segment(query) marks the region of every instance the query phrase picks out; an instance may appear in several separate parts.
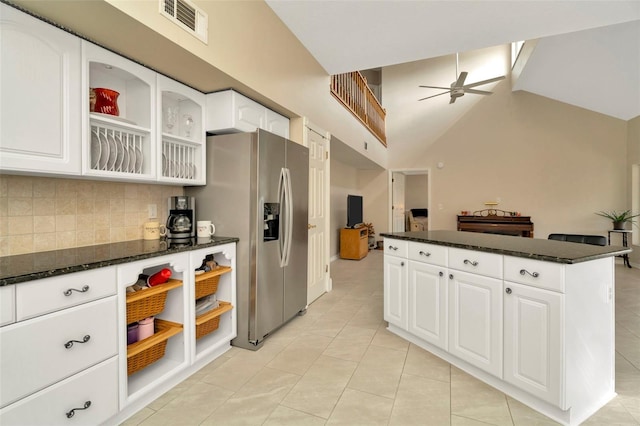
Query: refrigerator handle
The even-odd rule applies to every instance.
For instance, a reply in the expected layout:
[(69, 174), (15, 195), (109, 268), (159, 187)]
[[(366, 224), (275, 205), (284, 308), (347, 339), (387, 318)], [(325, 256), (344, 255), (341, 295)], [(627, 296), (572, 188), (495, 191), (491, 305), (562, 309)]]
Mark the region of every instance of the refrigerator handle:
[(290, 170), (287, 168), (284, 169), (285, 175), (285, 191), (286, 214), (286, 226), (285, 249), (285, 255), (284, 266), (287, 266), (289, 262), (291, 248), (292, 244), (293, 224), (293, 208), (292, 191)]
[(283, 224), (283, 219), (285, 215), (284, 207), (285, 199), (285, 190), (286, 186), (285, 181), (285, 169), (281, 168), (278, 186), (279, 219), (279, 223), (278, 238), (279, 249), (280, 267), (285, 267), (286, 239), (286, 230)]

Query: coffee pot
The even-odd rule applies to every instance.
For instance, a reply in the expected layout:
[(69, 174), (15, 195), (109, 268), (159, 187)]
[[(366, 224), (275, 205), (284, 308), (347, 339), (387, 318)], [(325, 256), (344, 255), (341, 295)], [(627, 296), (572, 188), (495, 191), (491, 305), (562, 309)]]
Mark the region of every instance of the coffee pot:
[(167, 238), (173, 241), (185, 241), (190, 239), (195, 236), (195, 198), (186, 196), (175, 196), (169, 198), (168, 205), (169, 215), (166, 222)]

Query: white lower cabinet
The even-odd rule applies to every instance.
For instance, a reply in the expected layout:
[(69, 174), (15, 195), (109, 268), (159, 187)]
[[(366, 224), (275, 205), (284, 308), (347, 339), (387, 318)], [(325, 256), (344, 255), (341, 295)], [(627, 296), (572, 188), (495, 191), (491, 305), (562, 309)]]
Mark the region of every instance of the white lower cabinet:
[(404, 329), (407, 329), (408, 323), (407, 296), (407, 285), (408, 261), (402, 258), (388, 255), (385, 255), (383, 267), (384, 271), (384, 319), (388, 322)]
[(13, 323), (16, 319), (15, 306), (15, 285), (9, 285), (0, 287), (0, 326), (2, 326)]
[(502, 377), (502, 280), (476, 275), (451, 269), (449, 277), (449, 352), (467, 362), (498, 377)]
[(504, 380), (532, 394), (545, 401), (564, 408), (565, 403), (561, 398), (561, 391), (564, 384), (564, 373), (563, 322), (564, 318), (563, 305), (564, 296), (559, 293), (505, 281), (504, 314)]
[(102, 423), (118, 411), (118, 396), (116, 391), (118, 384), (118, 367), (117, 356), (112, 358), (19, 401), (0, 411), (0, 425), (17, 425), (44, 426), (78, 424), (87, 425), (96, 425)]
[(447, 303), (447, 273), (445, 268), (414, 261), (409, 261), (408, 296), (408, 331), (413, 334), (443, 349), (447, 349), (448, 336), (447, 315), (448, 310)]
[(0, 383), (0, 406), (4, 406), (100, 362), (117, 354), (116, 297), (112, 296), (103, 299), (0, 328), (0, 369), (2, 373)]

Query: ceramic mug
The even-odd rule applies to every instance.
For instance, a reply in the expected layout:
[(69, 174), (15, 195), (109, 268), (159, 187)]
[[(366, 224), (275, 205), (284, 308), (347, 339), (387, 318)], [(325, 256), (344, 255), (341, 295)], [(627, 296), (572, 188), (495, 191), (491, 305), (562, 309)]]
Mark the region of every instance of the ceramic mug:
[(166, 227), (158, 222), (146, 222), (143, 228), (144, 232), (143, 233), (143, 240), (158, 240), (162, 236), (166, 236)]
[(202, 238), (207, 238), (211, 236), (215, 233), (215, 226), (210, 222), (212, 221), (197, 221), (197, 237)]

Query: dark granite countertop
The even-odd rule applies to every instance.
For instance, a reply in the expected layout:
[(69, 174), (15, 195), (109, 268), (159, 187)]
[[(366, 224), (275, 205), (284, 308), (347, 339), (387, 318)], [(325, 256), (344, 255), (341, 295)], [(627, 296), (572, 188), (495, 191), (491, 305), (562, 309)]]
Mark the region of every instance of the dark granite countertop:
[(435, 230), (434, 231), (391, 233), (385, 233), (379, 234), (384, 237), (446, 246), (481, 251), (558, 263), (571, 264), (629, 253), (632, 249), (618, 246), (600, 246), (551, 240), (471, 232)]
[(162, 240), (136, 240), (116, 243), (42, 252), (29, 254), (0, 257), (0, 286), (13, 284), (104, 267), (175, 253), (190, 251), (230, 243), (238, 242), (239, 238), (214, 236), (209, 239), (195, 238), (188, 244), (172, 244)]

